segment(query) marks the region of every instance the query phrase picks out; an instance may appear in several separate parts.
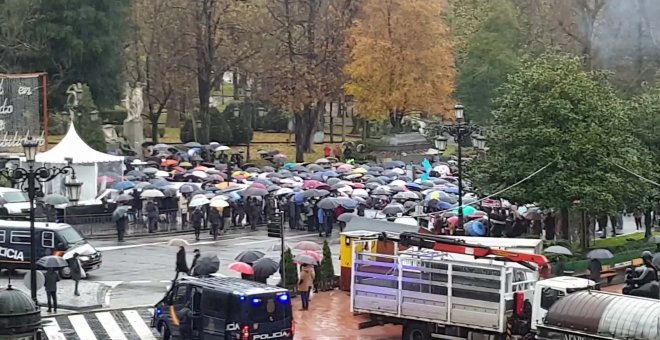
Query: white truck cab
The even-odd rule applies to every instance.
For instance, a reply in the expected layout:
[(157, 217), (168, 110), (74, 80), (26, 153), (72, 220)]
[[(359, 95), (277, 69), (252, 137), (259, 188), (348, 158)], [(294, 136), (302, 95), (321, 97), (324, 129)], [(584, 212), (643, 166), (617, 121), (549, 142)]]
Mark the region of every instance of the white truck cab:
[(584, 278), (566, 276), (562, 276), (539, 281), (535, 283), (534, 293), (532, 307), (532, 318), (531, 329), (536, 330), (538, 325), (543, 325), (546, 316), (551, 306), (560, 299), (568, 295), (578, 291), (593, 289), (595, 288), (595, 282)]

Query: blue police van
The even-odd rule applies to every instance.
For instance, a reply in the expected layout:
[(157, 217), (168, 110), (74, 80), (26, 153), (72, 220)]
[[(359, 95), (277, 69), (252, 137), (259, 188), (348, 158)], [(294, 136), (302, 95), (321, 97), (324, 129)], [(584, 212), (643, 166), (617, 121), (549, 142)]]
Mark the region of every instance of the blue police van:
[(293, 339), (295, 328), (289, 290), (252, 281), (243, 280), (238, 278), (218, 277), (199, 278), (185, 277), (175, 282), (169, 292), (155, 307), (151, 326), (156, 328), (165, 340), (175, 339), (196, 340), (262, 340)]
[[(87, 272), (99, 269), (102, 263), (102, 256), (80, 233), (69, 224), (57, 223), (35, 222), (35, 230), (36, 254), (31, 254), (30, 239), (30, 227), (29, 222), (0, 220), (0, 269), (13, 269), (27, 270), (30, 266), (30, 260), (33, 256), (37, 259), (49, 255), (61, 256), (66, 259), (72, 257), (73, 253), (78, 253), (83, 269)], [(68, 268), (63, 268), (60, 272), (61, 277), (70, 278), (70, 272)]]

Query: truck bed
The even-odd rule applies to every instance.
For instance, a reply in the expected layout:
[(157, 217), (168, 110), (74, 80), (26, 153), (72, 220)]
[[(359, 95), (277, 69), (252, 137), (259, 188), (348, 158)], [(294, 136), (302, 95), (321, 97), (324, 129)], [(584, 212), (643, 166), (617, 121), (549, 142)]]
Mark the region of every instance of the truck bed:
[(409, 319), (470, 327), (498, 333), (504, 332), (507, 317), (513, 309), (513, 294), (510, 289), (530, 288), (531, 284), (527, 282), (511, 284), (514, 268), (498, 265), (484, 265), (474, 262), (451, 261), (375, 254), (371, 253), (357, 253), (353, 264), (352, 291), (352, 311), (360, 313), (367, 313), (404, 319)]

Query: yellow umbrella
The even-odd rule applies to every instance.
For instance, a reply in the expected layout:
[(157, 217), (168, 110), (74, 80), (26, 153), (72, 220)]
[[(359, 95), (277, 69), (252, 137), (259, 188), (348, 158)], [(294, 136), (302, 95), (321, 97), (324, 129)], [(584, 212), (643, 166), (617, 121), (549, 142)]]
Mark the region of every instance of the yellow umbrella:
[(243, 171), (236, 171), (231, 175), (234, 177), (242, 176), (246, 178), (248, 178), (252, 176), (249, 172)]
[(352, 172), (355, 174), (364, 174), (368, 172), (366, 169), (362, 168), (357, 168), (352, 170)]
[(436, 191), (431, 193), (430, 194), (430, 199), (440, 200), (440, 193)]
[(223, 182), (215, 185), (216, 187), (217, 188), (221, 190), (227, 189), (232, 183), (230, 182)]

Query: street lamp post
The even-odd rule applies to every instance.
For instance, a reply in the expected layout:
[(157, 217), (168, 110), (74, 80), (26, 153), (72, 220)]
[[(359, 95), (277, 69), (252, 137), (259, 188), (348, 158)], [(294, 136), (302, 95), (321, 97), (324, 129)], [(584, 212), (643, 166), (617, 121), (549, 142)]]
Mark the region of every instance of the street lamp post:
[[(449, 126), (443, 126), (440, 135), (437, 136), (434, 141), (435, 146), (438, 150), (442, 151), (446, 150), (448, 139), (441, 134), (445, 132), (454, 137), (455, 142), (457, 143), (458, 169), (458, 229), (463, 229), (464, 225), (463, 205), (462, 158), (462, 144), (467, 136), (468, 137), (480, 130), (480, 128), (470, 124), (466, 124), (464, 118), (464, 107), (461, 105), (455, 105), (454, 112), (456, 123)], [(485, 149), (485, 137), (478, 135), (474, 135), (474, 146), (480, 149)]]
[(37, 295), (36, 260), (35, 256), (37, 253), (36, 247), (35, 214), (34, 202), (36, 197), (36, 190), (37, 182), (41, 187), (41, 183), (49, 182), (59, 175), (67, 175), (71, 174), (71, 177), (65, 181), (65, 185), (70, 201), (75, 202), (79, 200), (81, 191), (80, 190), (83, 183), (76, 179), (75, 171), (71, 166), (72, 158), (66, 158), (67, 165), (61, 168), (53, 167), (43, 167), (35, 168), (35, 163), (39, 145), (39, 142), (29, 137), (22, 143), (28, 168), (4, 169), (0, 170), (0, 176), (4, 177), (14, 183), (20, 184), (21, 188), (27, 183), (27, 189), (29, 201), (30, 243), (31, 254), (30, 257), (30, 278), (31, 298), (37, 304)]

